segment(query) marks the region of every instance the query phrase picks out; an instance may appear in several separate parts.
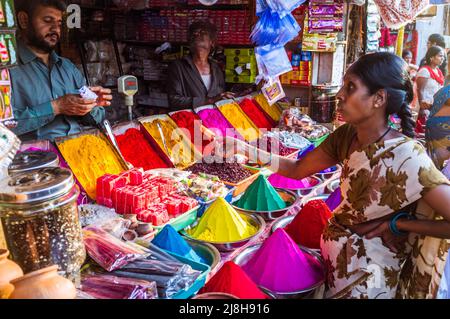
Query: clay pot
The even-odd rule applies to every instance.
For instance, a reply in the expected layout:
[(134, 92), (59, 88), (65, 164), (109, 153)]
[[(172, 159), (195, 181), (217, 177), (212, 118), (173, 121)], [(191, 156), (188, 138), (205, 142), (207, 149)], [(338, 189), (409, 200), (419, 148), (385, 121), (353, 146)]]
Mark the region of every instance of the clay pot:
[(57, 274), (58, 265), (54, 265), (27, 274), (10, 282), (15, 288), (9, 299), (75, 299), (76, 295), (76, 289), (73, 283), (69, 280)]
[(22, 276), (23, 276), (23, 272), (21, 268), (14, 262), (8, 259), (7, 258), (9, 254), (8, 250), (0, 249), (0, 299), (7, 299), (10, 295), (14, 289), (14, 286), (9, 282), (11, 281)]

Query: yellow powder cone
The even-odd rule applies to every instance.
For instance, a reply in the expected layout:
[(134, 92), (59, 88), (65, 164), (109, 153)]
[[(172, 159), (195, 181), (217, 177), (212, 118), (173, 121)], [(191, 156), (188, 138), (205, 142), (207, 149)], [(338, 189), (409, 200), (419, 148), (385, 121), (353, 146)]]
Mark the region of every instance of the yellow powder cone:
[(250, 237), (256, 233), (257, 229), (249, 223), (248, 218), (236, 212), (233, 207), (222, 198), (218, 198), (207, 210), (196, 227), (188, 232), (193, 238), (213, 242), (233, 242), (245, 239)]

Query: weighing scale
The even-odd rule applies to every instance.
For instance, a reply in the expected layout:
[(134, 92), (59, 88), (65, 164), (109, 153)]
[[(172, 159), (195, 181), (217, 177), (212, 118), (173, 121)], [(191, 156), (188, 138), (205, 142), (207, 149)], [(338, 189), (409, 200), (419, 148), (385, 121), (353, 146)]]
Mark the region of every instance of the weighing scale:
[(125, 105), (128, 107), (128, 116), (130, 121), (134, 120), (133, 119), (133, 115), (134, 97), (137, 94), (138, 90), (138, 79), (134, 76), (128, 75), (127, 75), (120, 77), (118, 80), (118, 91), (124, 98)]

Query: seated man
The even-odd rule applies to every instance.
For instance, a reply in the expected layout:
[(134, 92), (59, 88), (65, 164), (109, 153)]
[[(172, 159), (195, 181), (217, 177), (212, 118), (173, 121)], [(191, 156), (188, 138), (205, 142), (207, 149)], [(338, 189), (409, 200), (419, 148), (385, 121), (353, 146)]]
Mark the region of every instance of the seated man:
[(21, 0), (16, 2), (16, 6), (19, 29), (18, 50), (18, 66), (11, 68), (12, 94), (12, 100), (15, 119), (18, 121), (18, 126), (13, 130), (22, 140), (43, 139), (53, 140), (58, 137), (79, 133), (82, 125), (95, 125), (103, 121), (105, 112), (102, 106), (109, 106), (112, 99), (110, 90), (99, 87), (90, 88), (100, 97), (96, 100), (87, 100), (80, 97), (78, 90), (86, 84), (85, 79), (75, 66), (68, 60), (57, 55), (54, 50), (60, 39), (63, 16), (66, 6), (63, 0)]
[(235, 95), (229, 92), (225, 92), (225, 84), (224, 75), (217, 63), (210, 59), (210, 55), (215, 44), (217, 31), (214, 25), (206, 21), (199, 21), (194, 23), (189, 27), (190, 55), (176, 61), (169, 66), (167, 89), (169, 101), (169, 105), (172, 110), (186, 109), (214, 103), (222, 99), (231, 98)]

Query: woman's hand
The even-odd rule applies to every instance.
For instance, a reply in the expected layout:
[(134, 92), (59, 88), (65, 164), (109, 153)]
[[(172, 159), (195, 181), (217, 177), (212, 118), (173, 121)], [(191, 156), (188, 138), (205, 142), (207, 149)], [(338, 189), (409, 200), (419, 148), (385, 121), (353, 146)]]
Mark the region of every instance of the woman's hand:
[(386, 246), (393, 252), (397, 254), (407, 240), (407, 236), (398, 236), (392, 233), (389, 225), (390, 221), (383, 221), (379, 226), (363, 235), (368, 239), (372, 239), (377, 237), (381, 238), (385, 246)]

